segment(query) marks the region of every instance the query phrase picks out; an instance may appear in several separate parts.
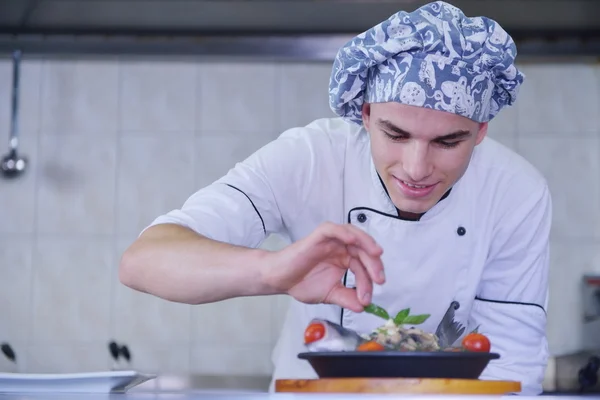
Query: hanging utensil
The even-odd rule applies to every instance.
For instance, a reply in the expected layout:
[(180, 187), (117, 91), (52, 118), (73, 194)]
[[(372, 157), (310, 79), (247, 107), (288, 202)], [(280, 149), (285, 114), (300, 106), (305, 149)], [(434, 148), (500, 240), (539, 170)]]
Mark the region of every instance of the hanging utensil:
[(16, 177), (23, 173), (27, 166), (28, 162), (27, 157), (19, 156), (18, 151), (18, 146), (19, 142), (18, 137), (18, 121), (19, 99), (19, 86), (21, 53), (20, 49), (13, 52), (13, 82), (11, 108), (11, 127), (9, 141), (9, 153), (4, 157), (2, 159), (0, 166), (3, 176), (12, 178)]
[(6, 358), (15, 363), (16, 363), (16, 355), (10, 344), (6, 343), (2, 343), (0, 346), (0, 350), (4, 355)]

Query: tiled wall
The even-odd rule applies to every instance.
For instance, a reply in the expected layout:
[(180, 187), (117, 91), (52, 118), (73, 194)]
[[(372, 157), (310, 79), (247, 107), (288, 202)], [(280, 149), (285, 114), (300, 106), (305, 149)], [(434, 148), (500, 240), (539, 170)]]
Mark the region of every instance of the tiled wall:
[[(155, 216), (179, 206), (193, 191), (219, 177), (236, 162), (278, 135), (283, 129), (310, 122), (314, 118), (331, 115), (327, 105), (328, 64), (244, 63), (203, 63), (187, 60), (71, 59), (27, 60), (23, 61), (21, 112), (22, 151), (32, 159), (27, 174), (15, 181), (0, 180), (0, 341), (9, 341), (17, 351), (19, 371), (58, 372), (105, 370), (112, 366), (106, 344), (111, 338), (128, 345), (133, 355), (133, 368), (168, 373), (267, 374), (271, 371), (270, 352), (278, 333), (285, 302), (282, 298), (237, 299), (203, 306), (172, 304), (127, 289), (117, 282), (117, 266), (120, 253)], [(523, 65), (529, 78), (516, 107), (505, 111), (491, 125), (491, 135), (528, 157), (549, 179), (554, 198), (554, 216), (549, 334), (553, 354), (572, 352), (584, 346), (584, 332), (580, 314), (579, 284), (582, 273), (600, 270), (600, 68), (595, 65), (573, 64)], [(0, 63), (0, 151), (4, 152), (9, 126), (11, 63), (6, 59)], [(0, 370), (12, 371), (16, 368), (0, 357)]]

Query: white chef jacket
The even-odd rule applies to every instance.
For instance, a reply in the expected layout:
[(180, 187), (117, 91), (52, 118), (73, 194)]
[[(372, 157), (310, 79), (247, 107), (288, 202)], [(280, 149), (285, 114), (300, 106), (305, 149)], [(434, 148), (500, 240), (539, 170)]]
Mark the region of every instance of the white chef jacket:
[[(317, 120), (307, 126), (288, 130), (245, 160), (237, 164), (222, 178), (193, 194), (182, 207), (156, 219), (152, 224), (177, 223), (215, 240), (248, 247), (258, 247), (270, 233), (280, 233), (295, 241), (308, 235), (323, 222), (350, 223), (369, 233), (385, 249), (382, 257), (386, 275), (386, 284), (375, 286), (372, 301), (394, 314), (409, 306), (412, 314), (432, 314), (420, 328), (434, 332), (451, 302), (460, 302), (454, 319), (466, 327), (465, 334), (477, 328), (491, 339), (491, 350), (502, 357), (489, 363), (480, 379), (520, 380), (523, 394), (540, 394), (548, 355), (546, 332), (546, 310), (548, 298), (549, 238), (551, 220), (551, 197), (545, 180), (524, 158), (488, 137), (475, 149), (465, 174), (453, 187), (449, 195), (416, 221), (401, 220), (378, 176), (371, 158), (369, 138), (364, 128), (337, 118)], [(303, 351), (303, 331), (313, 317), (325, 318), (361, 332), (368, 332), (385, 322), (374, 315), (353, 312), (333, 305), (308, 305), (292, 300), (281, 334), (273, 353), (274, 379), (317, 378), (307, 361), (297, 359), (297, 354)], [(345, 286), (354, 287), (354, 276), (349, 272), (344, 279)]]

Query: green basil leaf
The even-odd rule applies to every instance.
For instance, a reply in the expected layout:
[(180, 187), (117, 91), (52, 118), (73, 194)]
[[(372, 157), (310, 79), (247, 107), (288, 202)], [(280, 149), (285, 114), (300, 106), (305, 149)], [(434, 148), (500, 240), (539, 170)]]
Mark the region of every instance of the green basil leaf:
[(416, 325), (421, 324), (427, 320), (430, 316), (429, 314), (424, 314), (420, 315), (416, 315), (408, 316), (403, 320), (403, 324), (408, 325), (406, 324)]
[(410, 312), (410, 308), (408, 308), (403, 310), (402, 310), (399, 312), (398, 313), (394, 319), (395, 324), (397, 325), (401, 325), (403, 324), (405, 319), (409, 316)]
[(374, 304), (370, 304), (364, 308), (364, 311), (370, 314), (372, 314), (380, 317), (387, 320), (391, 319), (387, 311), (381, 307)]

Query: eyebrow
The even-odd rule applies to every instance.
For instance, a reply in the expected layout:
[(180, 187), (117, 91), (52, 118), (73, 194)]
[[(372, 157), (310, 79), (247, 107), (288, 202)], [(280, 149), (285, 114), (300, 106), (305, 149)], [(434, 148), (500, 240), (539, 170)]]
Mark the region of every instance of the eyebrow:
[[(464, 130), (459, 130), (445, 135), (439, 136), (434, 139), (435, 141), (456, 140), (466, 138), (471, 136), (471, 132)], [(413, 135), (408, 132), (395, 125), (389, 121), (380, 119), (376, 123), (383, 128), (392, 131), (397, 134), (409, 137)]]

